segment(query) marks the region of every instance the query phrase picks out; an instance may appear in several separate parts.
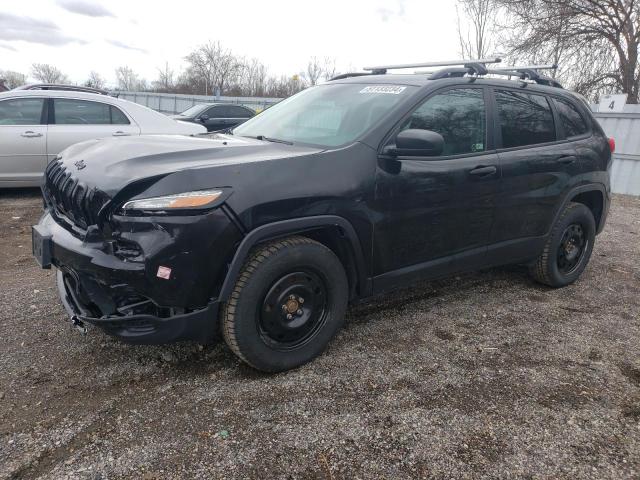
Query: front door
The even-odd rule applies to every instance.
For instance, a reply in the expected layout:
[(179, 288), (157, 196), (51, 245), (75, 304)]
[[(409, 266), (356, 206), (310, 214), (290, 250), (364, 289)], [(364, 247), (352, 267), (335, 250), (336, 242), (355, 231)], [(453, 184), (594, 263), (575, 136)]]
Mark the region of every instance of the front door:
[(4, 186), (19, 185), (38, 185), (46, 165), (46, 152), (47, 130), (44, 108), (45, 102), (43, 98), (25, 97), (0, 101), (0, 181)]
[(442, 154), (436, 157), (380, 157), (376, 177), (375, 209), (379, 215), (374, 228), (374, 290), (380, 291), (405, 279), (409, 282), (421, 278), (443, 275), (455, 270), (475, 267), (482, 264), (494, 216), (494, 201), (500, 178), (497, 155), (488, 141), (486, 104), (489, 93), (487, 89), (480, 87), (457, 87), (437, 92), (428, 98), (405, 119), (391, 138), (404, 129), (426, 129), (442, 134), (445, 142)]

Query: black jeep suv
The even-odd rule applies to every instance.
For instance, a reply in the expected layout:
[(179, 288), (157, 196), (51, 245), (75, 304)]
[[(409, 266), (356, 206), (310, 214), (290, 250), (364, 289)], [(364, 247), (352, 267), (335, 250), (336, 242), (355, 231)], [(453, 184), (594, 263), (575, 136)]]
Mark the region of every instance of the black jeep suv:
[(319, 355), (342, 325), (348, 303), (418, 280), (489, 266), (528, 263), (535, 280), (556, 288), (575, 282), (589, 262), (596, 234), (603, 229), (610, 202), (609, 174), (612, 146), (582, 100), (532, 69), (509, 72), (513, 81), (479, 63), (449, 68), (430, 74), (386, 74), (383, 68), (366, 75), (344, 75), (288, 98), (228, 133), (202, 137), (154, 136), (94, 140), (72, 146), (48, 165), (43, 186), (46, 213), (33, 229), (33, 251), (43, 268), (56, 267), (60, 297), (76, 325), (92, 324), (134, 343), (156, 343), (187, 339), (207, 343), (221, 333), (232, 351), (254, 368), (274, 372), (296, 367)]

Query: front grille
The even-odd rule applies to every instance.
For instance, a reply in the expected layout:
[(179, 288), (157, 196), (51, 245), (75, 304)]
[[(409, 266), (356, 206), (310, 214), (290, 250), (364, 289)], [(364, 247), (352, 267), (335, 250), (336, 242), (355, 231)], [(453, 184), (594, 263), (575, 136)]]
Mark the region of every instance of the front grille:
[(108, 200), (107, 196), (99, 190), (93, 188), (73, 177), (71, 173), (64, 165), (61, 159), (51, 161), (45, 172), (44, 196), (47, 204), (52, 207), (57, 215), (65, 217), (73, 224), (79, 228), (86, 230), (88, 226), (96, 224), (98, 220), (98, 213)]

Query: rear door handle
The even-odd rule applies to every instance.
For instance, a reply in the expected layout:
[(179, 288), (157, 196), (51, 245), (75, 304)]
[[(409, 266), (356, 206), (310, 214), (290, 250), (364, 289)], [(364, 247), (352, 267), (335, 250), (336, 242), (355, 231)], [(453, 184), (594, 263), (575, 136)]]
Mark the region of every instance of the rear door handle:
[(497, 167), (495, 166), (478, 166), (469, 172), (470, 175), (482, 177), (487, 177), (493, 175), (497, 173)]
[(558, 162), (562, 164), (567, 165), (574, 163), (576, 160), (576, 156), (574, 155), (566, 155), (568, 156), (563, 156), (558, 159)]
[(128, 136), (131, 134), (121, 131), (117, 131), (112, 134), (114, 136)]
[(20, 135), (23, 137), (30, 138), (42, 137), (43, 135), (42, 133), (38, 133), (31, 131), (26, 131)]

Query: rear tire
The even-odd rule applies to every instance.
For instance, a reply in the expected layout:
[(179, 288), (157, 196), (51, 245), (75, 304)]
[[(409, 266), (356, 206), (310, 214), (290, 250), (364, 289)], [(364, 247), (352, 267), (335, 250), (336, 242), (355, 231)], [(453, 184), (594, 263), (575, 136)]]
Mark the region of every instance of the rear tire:
[(576, 281), (580, 276), (588, 264), (594, 244), (596, 227), (592, 212), (583, 204), (570, 202), (554, 225), (541, 255), (530, 268), (530, 272), (534, 279), (543, 284), (556, 288), (568, 285)]
[(222, 309), (222, 331), (224, 339), (232, 351), (242, 360), (256, 369), (268, 372), (278, 372), (294, 368), (310, 361), (321, 353), (343, 324), (348, 300), (348, 283), (342, 263), (331, 250), (323, 245), (306, 237), (295, 236), (261, 245), (251, 252), (239, 275), (229, 300)]

